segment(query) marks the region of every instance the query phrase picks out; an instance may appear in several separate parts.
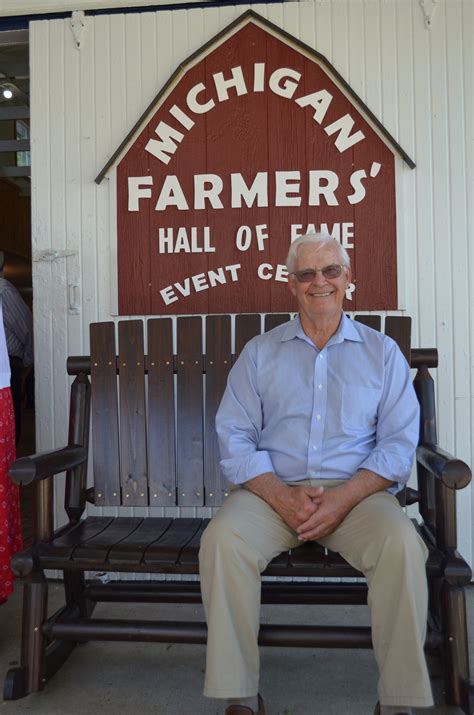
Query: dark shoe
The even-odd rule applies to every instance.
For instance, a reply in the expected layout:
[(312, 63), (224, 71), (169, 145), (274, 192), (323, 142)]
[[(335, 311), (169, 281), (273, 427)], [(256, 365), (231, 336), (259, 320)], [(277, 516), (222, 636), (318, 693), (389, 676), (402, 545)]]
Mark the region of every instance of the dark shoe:
[[(375, 706), (374, 715), (380, 715), (381, 711), (380, 705), (378, 701)], [(402, 711), (396, 713), (396, 715), (409, 715), (407, 712), (402, 710)]]
[(256, 712), (249, 707), (241, 705), (233, 705), (228, 707), (225, 712), (225, 715), (265, 715), (264, 702), (260, 695), (258, 693), (258, 711)]

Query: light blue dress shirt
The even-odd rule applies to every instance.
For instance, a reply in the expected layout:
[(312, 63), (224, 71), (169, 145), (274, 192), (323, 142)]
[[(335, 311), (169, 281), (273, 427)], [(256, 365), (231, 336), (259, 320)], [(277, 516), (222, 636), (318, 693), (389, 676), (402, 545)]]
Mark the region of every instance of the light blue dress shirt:
[(397, 483), (389, 491), (397, 492), (408, 481), (419, 434), (419, 405), (411, 383), (409, 367), (395, 341), (343, 315), (337, 332), (320, 351), (304, 333), (299, 317), (249, 341), (232, 369), (216, 418), (216, 426), (221, 454), (221, 468), (226, 479), (235, 484), (241, 484), (266, 472), (273, 472), (286, 483), (307, 478), (344, 479), (352, 477), (358, 469), (367, 469)]

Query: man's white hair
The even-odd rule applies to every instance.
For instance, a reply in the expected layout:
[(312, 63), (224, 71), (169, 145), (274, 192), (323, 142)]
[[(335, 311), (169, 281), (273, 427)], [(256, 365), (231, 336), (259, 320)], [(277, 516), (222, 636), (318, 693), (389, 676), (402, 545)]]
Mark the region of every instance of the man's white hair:
[(337, 252), (342, 266), (350, 267), (350, 259), (347, 252), (337, 240), (325, 233), (309, 233), (297, 239), (291, 244), (286, 261), (286, 266), (289, 273), (294, 272), (296, 266), (299, 253), (302, 247), (306, 245), (312, 245), (318, 250), (327, 247), (334, 248)]

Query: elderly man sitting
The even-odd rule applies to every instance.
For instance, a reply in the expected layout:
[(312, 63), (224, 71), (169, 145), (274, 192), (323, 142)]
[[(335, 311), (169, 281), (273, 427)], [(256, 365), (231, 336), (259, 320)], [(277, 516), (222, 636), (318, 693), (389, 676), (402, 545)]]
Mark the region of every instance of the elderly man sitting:
[[(379, 669), (377, 714), (411, 713), (411, 706), (429, 707), (433, 702), (423, 648), (427, 618), (426, 549), (394, 495), (407, 482), (418, 438), (419, 413), (407, 363), (392, 339), (347, 318), (342, 311), (343, 300), (352, 275), (348, 255), (334, 238), (313, 234), (294, 241), (288, 254), (289, 288), (299, 303), (298, 318), (250, 341), (233, 367), (216, 419), (224, 476), (236, 486), (205, 531), (200, 552), (201, 586), (208, 627), (207, 663), (204, 695), (225, 700), (221, 708), (227, 715), (264, 714), (264, 702), (258, 693), (259, 677), (258, 643), (261, 573), (276, 555), (311, 539), (338, 553), (364, 574), (368, 582), (374, 650)], [(313, 712), (318, 713), (317, 692)]]

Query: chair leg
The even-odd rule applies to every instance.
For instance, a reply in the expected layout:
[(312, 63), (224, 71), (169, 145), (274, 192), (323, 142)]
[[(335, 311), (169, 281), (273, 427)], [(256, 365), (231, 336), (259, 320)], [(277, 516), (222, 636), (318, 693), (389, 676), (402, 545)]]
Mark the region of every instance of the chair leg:
[(469, 684), (469, 656), (468, 649), (465, 595), (464, 587), (450, 585), (445, 582), (443, 589), (444, 633), (445, 641), (446, 687), (446, 703), (460, 706), (465, 712), (470, 714), (473, 712), (469, 703), (472, 698), (470, 692), (472, 688)]
[(91, 616), (96, 604), (96, 603), (90, 600), (85, 597), (85, 583), (84, 572), (78, 572), (65, 571), (63, 572), (66, 600), (66, 604), (70, 607), (77, 607), (79, 610), (80, 617), (87, 618)]
[(4, 689), (4, 700), (10, 700), (18, 699), (30, 693), (42, 690), (44, 686), (44, 675), (46, 642), (43, 633), (42, 628), (47, 616), (48, 585), (43, 573), (32, 574), (34, 576), (24, 583), (23, 604), (22, 642), (21, 653), (21, 665), (10, 670), (7, 674)]

